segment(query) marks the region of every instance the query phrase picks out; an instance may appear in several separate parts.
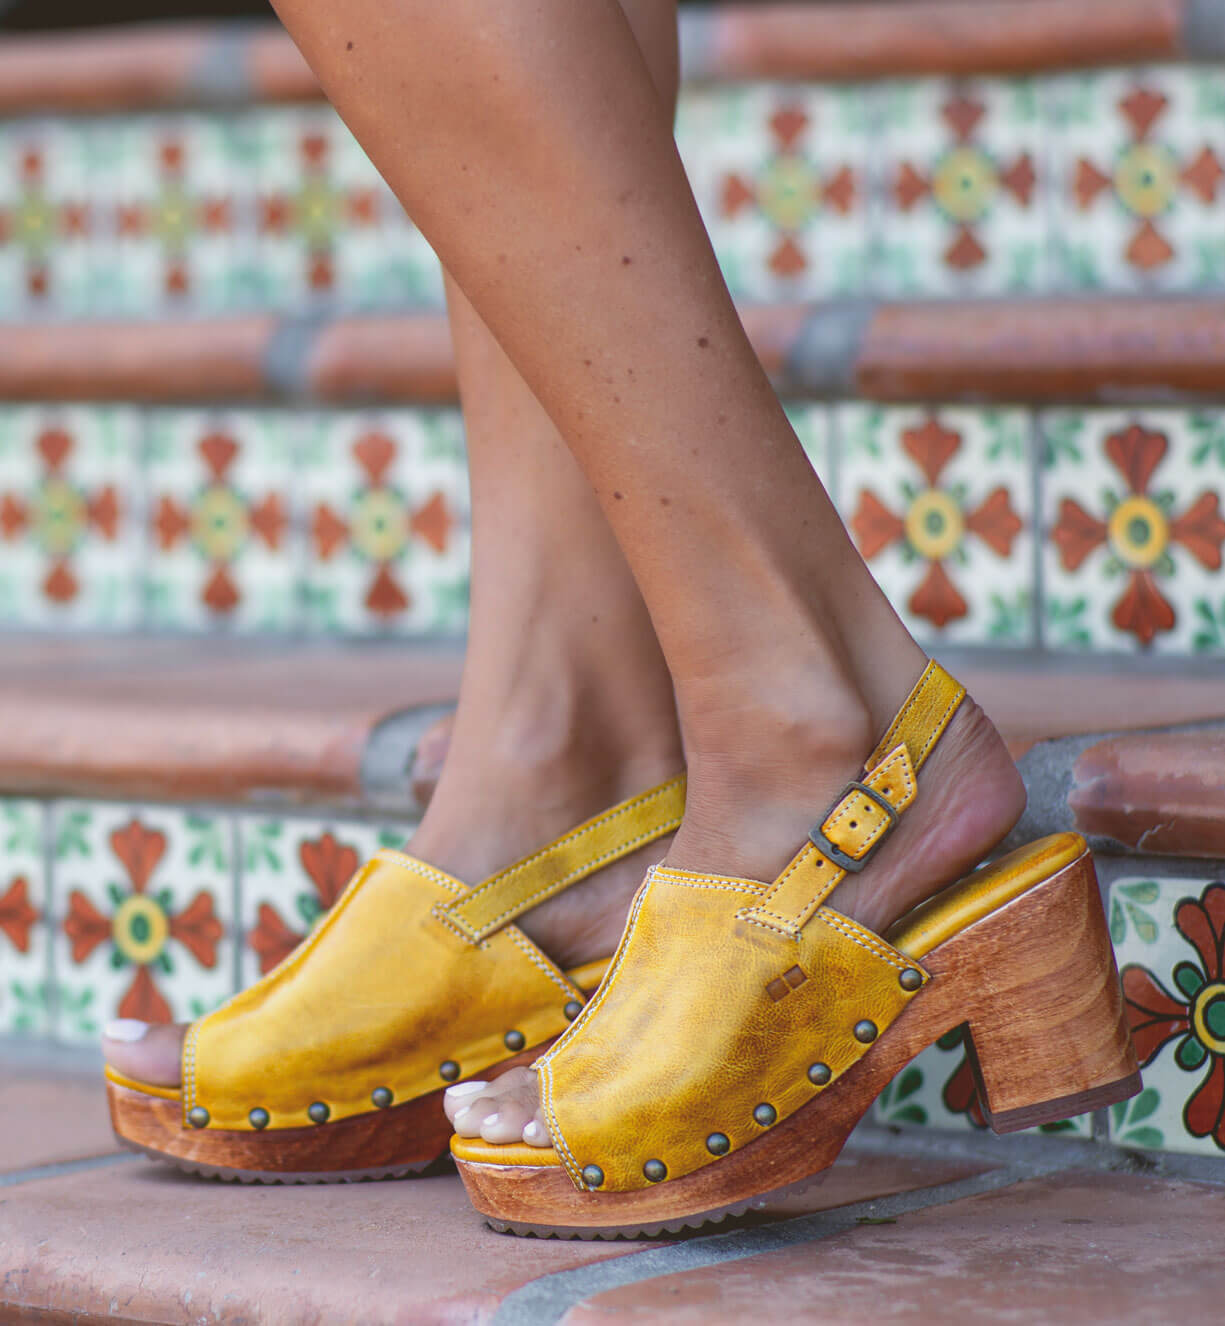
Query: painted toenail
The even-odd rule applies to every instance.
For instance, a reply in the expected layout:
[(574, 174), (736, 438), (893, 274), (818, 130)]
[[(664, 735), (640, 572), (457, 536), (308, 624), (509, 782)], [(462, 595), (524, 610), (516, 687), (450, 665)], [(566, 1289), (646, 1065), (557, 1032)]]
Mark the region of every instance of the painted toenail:
[(462, 1099), (485, 1088), (489, 1083), (482, 1081), (469, 1081), (447, 1088), (446, 1093), (446, 1099), (453, 1101)]
[(531, 1120), (524, 1129), (524, 1140), (530, 1144), (537, 1145), (547, 1144), (548, 1137), (546, 1128), (536, 1120)]
[(134, 1043), (143, 1039), (149, 1031), (150, 1024), (139, 1020), (123, 1018), (109, 1021), (104, 1028), (104, 1037), (114, 1041), (129, 1043)]
[(493, 1127), (499, 1123), (500, 1119), (500, 1113), (496, 1113), (490, 1116), (489, 1116), (483, 1121), (485, 1126)]

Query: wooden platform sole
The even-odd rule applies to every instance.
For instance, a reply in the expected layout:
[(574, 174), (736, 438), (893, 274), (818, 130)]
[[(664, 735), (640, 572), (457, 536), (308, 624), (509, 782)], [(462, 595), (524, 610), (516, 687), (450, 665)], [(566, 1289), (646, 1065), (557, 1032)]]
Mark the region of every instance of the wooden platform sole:
[(475, 1208), (496, 1228), (548, 1236), (617, 1238), (697, 1226), (760, 1206), (820, 1173), (834, 1162), (850, 1132), (888, 1082), (918, 1053), (954, 1027), (967, 1024), (971, 1058), (986, 1119), (998, 1133), (1020, 1129), (1126, 1099), (1141, 1089), (1138, 1067), (1125, 1019), (1121, 990), (1092, 861), (1088, 853), (932, 949), (922, 960), (933, 979), (858, 1063), (799, 1110), (747, 1146), (678, 1179), (633, 1192), (579, 1192), (560, 1165), (502, 1165), (459, 1159), (456, 1163)]
[[(299, 1184), (332, 1183), (406, 1176), (422, 1172), (447, 1155), (452, 1128), (442, 1108), (446, 1087), (402, 1104), (317, 1126), (259, 1132), (184, 1128), (180, 1101), (151, 1095), (107, 1080), (108, 1103), (115, 1136), (127, 1148), (191, 1173), (246, 1182)], [(483, 1071), (480, 1080), (490, 1080), (515, 1067), (529, 1065), (547, 1049), (551, 1041), (525, 1051)]]

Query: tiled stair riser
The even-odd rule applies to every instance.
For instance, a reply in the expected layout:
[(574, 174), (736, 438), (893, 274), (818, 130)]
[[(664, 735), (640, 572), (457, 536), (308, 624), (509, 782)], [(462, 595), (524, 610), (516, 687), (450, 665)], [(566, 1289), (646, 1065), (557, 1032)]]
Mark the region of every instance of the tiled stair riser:
[[(160, 1021), (198, 1017), (272, 968), (317, 927), (358, 866), (381, 847), (399, 847), (412, 829), (402, 824), (109, 803), (0, 800), (0, 1033), (91, 1045), (105, 1020), (119, 1015)], [(1220, 953), (1225, 927), (1225, 883), (1202, 863), (1099, 858), (1106, 908), (1144, 1077), (1144, 1093), (1099, 1115), (1096, 1134), (1124, 1147), (1225, 1156), (1225, 974)], [(959, 1028), (915, 1059), (888, 1087), (873, 1108), (878, 1123), (960, 1130), (981, 1129), (972, 1074)], [(1087, 1115), (1043, 1127), (1047, 1134), (1092, 1137), (1095, 1119)]]
[[(1199, 290), (1225, 287), (1225, 67), (1165, 66), (1013, 79), (895, 80), (866, 85), (750, 84), (685, 90), (677, 119), (678, 143), (734, 294), (749, 299), (1032, 293), (1078, 290)], [(131, 315), (252, 309), (381, 308), (441, 302), (438, 263), (351, 137), (327, 107), (249, 109), (238, 112), (15, 120), (0, 124), (0, 317)]]
[[(458, 635), (466, 624), (469, 514), (462, 427), (457, 411), (146, 410), (108, 406), (0, 408), (0, 626), (365, 635)], [(925, 643), (1212, 656), (1225, 652), (1225, 411), (1146, 408), (1029, 411), (1019, 407), (906, 406), (790, 404), (790, 419), (872, 571), (915, 635)]]
[(359, 864), (381, 847), (403, 845), (412, 825), (114, 803), (0, 800), (0, 1033), (49, 1037), (71, 1044), (93, 1044), (104, 1021), (121, 1015), (155, 1021), (191, 1019), (206, 1013), (275, 964), (317, 925)]

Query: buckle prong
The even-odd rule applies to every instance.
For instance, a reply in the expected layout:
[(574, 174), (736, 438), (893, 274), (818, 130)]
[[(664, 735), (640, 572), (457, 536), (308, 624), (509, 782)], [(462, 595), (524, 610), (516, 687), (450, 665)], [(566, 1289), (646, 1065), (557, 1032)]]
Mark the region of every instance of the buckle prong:
[[(809, 838), (819, 851), (838, 867), (849, 873), (858, 873), (862, 871), (886, 840), (899, 819), (899, 813), (883, 794), (865, 783), (852, 780), (846, 784), (837, 798), (816, 826), (810, 831)], [(853, 790), (861, 793), (887, 813), (889, 823), (862, 857), (856, 858), (851, 856), (829, 840), (821, 830), (821, 826)]]

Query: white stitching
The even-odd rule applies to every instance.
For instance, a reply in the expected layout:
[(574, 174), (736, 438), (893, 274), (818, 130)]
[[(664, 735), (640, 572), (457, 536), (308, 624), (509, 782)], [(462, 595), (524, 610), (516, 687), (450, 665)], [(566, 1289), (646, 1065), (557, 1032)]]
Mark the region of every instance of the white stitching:
[(826, 910), (819, 910), (814, 914), (814, 918), (822, 921), (869, 951), (896, 970), (903, 970), (912, 964), (895, 958), (891, 955), (897, 951), (890, 949), (868, 931), (861, 928), (848, 918), (843, 918), (841, 914)]

